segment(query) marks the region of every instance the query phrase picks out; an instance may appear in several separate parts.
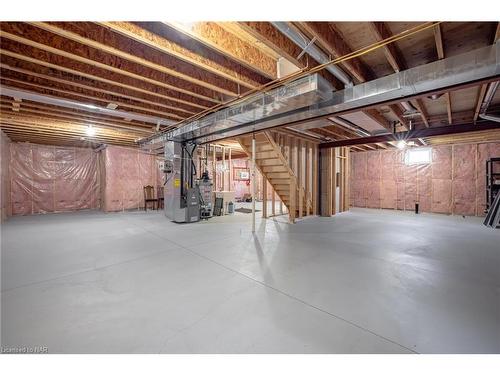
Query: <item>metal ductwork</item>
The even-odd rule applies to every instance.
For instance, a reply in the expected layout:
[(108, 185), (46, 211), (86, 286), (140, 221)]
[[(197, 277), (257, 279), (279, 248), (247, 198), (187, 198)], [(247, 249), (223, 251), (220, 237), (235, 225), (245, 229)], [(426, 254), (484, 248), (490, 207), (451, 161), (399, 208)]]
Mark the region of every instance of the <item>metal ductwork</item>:
[[(310, 40), (298, 30), (287, 22), (272, 22), (272, 25), (276, 28), (320, 64), (324, 64), (330, 61), (330, 58), (317, 47), (315, 46), (313, 41)], [(353, 83), (350, 77), (341, 69), (335, 65), (330, 65), (325, 68), (342, 82), (346, 86), (352, 86)]]
[[(152, 144), (176, 138), (201, 144), (281, 126), (290, 126), (334, 116), (340, 116), (384, 104), (389, 104), (410, 100), (415, 97), (427, 96), (460, 88), (466, 85), (476, 85), (498, 80), (500, 76), (500, 43), (423, 65), (412, 68), (335, 92), (324, 93), (320, 86), (305, 82), (301, 83), (303, 79), (316, 79), (317, 74), (301, 78), (276, 88), (269, 92), (247, 97), (244, 101), (196, 120), (191, 121), (172, 131), (159, 134), (142, 140), (141, 144)], [(234, 115), (238, 117), (236, 124), (232, 120)], [(275, 105), (282, 109), (272, 110)], [(303, 90), (298, 89), (303, 86)]]
[(497, 82), (492, 82), (489, 86), (482, 103), (480, 109), (479, 117), (483, 119), (498, 122), (500, 122), (500, 117), (495, 115), (490, 115), (486, 114), (486, 113), (497, 90), (499, 85), (500, 81), (495, 81)]
[(181, 142), (186, 141), (192, 141), (206, 137), (214, 131), (224, 131), (228, 129), (234, 130), (252, 123), (261, 121), (267, 118), (282, 115), (305, 108), (314, 109), (315, 105), (331, 98), (333, 92), (330, 84), (318, 74), (314, 74), (300, 78), (276, 88), (244, 99), (237, 103), (201, 118), (189, 122), (185, 125), (168, 133), (163, 133), (162, 137), (153, 136), (140, 142), (149, 146), (155, 143), (170, 140)]
[(135, 113), (101, 107), (91, 104), (86, 104), (71, 100), (58, 98), (53, 96), (43, 95), (13, 88), (3, 85), (0, 91), (2, 95), (8, 96), (14, 98), (18, 98), (46, 104), (81, 110), (82, 110), (133, 120), (140, 121), (157, 125), (167, 126), (176, 123), (173, 121), (162, 118)]

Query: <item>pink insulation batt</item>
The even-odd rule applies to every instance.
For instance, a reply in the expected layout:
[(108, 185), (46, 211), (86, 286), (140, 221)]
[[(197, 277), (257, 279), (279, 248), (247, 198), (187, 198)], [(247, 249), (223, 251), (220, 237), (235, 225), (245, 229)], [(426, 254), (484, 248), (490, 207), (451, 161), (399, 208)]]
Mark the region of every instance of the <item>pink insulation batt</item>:
[(11, 215), (10, 192), (10, 173), (9, 169), (10, 161), (10, 147), (11, 143), (9, 138), (0, 130), (0, 207), (1, 211), (0, 220), (4, 220)]
[(12, 143), (10, 148), (11, 154), (10, 166), (11, 190), (11, 207), (13, 215), (23, 215), (43, 213), (72, 211), (99, 208), (100, 203), (99, 194), (98, 161), (98, 154), (91, 149), (41, 145), (26, 143)]
[(143, 186), (151, 185), (155, 187), (155, 197), (158, 188), (163, 186), (161, 182), (161, 173), (156, 162), (156, 157), (136, 149), (117, 146), (109, 146), (101, 152), (103, 184), (103, 210), (107, 212), (144, 208), (144, 201)]
[(387, 150), (351, 153), (351, 206), (359, 207), (409, 210), (413, 210), (417, 201), (421, 211), (472, 216), (477, 215), (484, 216), (485, 200), (485, 162), (492, 157), (500, 157), (500, 143), (443, 145), (432, 147), (432, 159), (430, 164), (405, 165), (405, 151), (395, 150)]

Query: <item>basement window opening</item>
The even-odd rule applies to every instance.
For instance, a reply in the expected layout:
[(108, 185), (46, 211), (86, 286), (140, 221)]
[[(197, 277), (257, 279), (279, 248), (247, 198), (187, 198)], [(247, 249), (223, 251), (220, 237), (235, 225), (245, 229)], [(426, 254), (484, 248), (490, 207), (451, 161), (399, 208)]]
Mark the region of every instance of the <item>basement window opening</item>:
[(431, 149), (429, 148), (419, 148), (417, 149), (411, 149), (407, 150), (405, 157), (405, 162), (407, 165), (424, 164), (429, 164), (431, 161)]

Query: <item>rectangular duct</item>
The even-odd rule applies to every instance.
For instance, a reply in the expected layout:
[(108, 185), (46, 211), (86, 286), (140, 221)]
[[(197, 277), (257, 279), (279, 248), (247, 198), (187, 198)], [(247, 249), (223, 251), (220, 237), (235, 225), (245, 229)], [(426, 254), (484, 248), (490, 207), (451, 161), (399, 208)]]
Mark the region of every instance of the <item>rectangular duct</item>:
[(274, 116), (287, 113), (295, 109), (307, 107), (331, 98), (333, 89), (329, 83), (317, 73), (299, 79), (274, 89), (243, 100), (239, 103), (188, 123), (181, 127), (151, 140), (144, 146), (172, 140), (180, 142), (199, 139), (208, 136), (214, 132), (224, 131), (228, 129), (233, 129)]
[[(497, 79), (500, 75), (500, 43), (482, 48), (396, 73), (391, 75), (333, 92), (323, 93), (321, 81), (317, 74), (302, 78), (270, 92), (248, 100), (250, 112), (235, 122), (227, 121), (226, 118), (229, 113), (240, 113), (246, 104), (240, 104), (240, 109), (230, 107), (224, 110), (183, 126), (172, 132), (145, 139), (143, 143), (154, 143), (172, 139), (202, 143), (211, 142), (256, 131), (261, 131), (274, 127), (302, 122), (354, 112), (383, 103), (408, 100), (414, 97), (441, 91), (456, 89), (465, 85), (476, 84)], [(305, 88), (305, 92), (298, 92), (285, 98), (278, 110), (265, 110), (272, 107), (272, 98), (265, 97), (276, 95), (282, 90), (287, 92), (297, 85), (301, 87), (300, 81)], [(298, 100), (289, 105), (286, 101), (304, 93), (310, 93), (305, 98), (303, 106), (299, 107), (302, 102)], [(259, 105), (266, 107), (258, 109)]]

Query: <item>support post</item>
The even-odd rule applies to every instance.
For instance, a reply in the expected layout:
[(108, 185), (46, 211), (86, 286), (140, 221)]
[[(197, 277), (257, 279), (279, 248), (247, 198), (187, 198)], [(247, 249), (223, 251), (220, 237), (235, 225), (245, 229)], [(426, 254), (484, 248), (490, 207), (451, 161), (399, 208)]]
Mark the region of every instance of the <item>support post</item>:
[(216, 161), (217, 163), (216, 154), (216, 147), (214, 143), (213, 148), (213, 182), (214, 190), (217, 191), (217, 176)]
[(262, 176), (262, 216), (263, 218), (267, 218), (268, 217), (267, 208), (267, 193), (268, 183), (266, 178), (263, 174)]
[(233, 180), (233, 176), (232, 159), (232, 148), (230, 147), (228, 152), (229, 152), (228, 156), (229, 168), (229, 191), (232, 191), (233, 187), (233, 183), (232, 185)]
[(298, 183), (297, 182), (298, 188), (298, 206), (299, 212), (298, 217), (301, 218), (303, 217), (304, 188), (303, 183), (304, 182), (302, 178), (303, 166), (302, 143), (300, 139), (297, 139), (296, 143), (297, 151), (297, 169), (296, 171)]
[(313, 145), (312, 152), (313, 152), (312, 159), (312, 197), (313, 213), (314, 215), (318, 215), (318, 169), (319, 168), (318, 163), (318, 149), (317, 145)]
[(292, 179), (290, 189), (290, 194), (289, 196), (290, 200), (289, 215), (289, 219), (290, 223), (295, 223), (296, 212), (297, 194), (297, 182), (295, 177), (292, 177)]
[(223, 191), (226, 191), (225, 184), (226, 180), (225, 175), (225, 146), (223, 146), (221, 147), (222, 151), (222, 166), (221, 171), (222, 169), (221, 178), (221, 187)]
[(255, 231), (255, 155), (256, 149), (255, 134), (253, 134), (252, 141), (252, 161), (251, 180), (251, 184), (252, 206), (252, 233), (256, 232)]
[(272, 191), (272, 216), (276, 216), (275, 207), (276, 202), (275, 197), (276, 199), (276, 193), (273, 187), (271, 185)]

